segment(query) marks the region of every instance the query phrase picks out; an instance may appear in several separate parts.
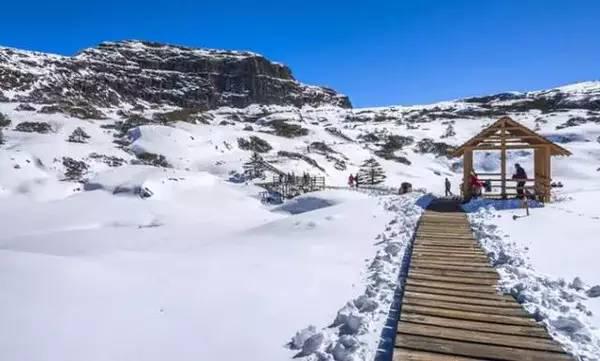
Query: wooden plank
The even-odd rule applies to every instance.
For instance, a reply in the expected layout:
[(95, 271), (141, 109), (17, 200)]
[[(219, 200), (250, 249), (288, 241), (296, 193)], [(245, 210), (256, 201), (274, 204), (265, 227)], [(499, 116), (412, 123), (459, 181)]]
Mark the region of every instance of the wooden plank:
[(454, 265), (449, 265), (445, 263), (427, 262), (411, 262), (411, 267), (420, 268), (433, 269), (440, 270), (457, 271), (479, 273), (491, 273), (497, 276), (497, 272), (493, 268), (488, 265), (482, 266)]
[(497, 274), (490, 272), (486, 273), (478, 272), (473, 272), (455, 271), (443, 269), (439, 269), (423, 268), (419, 267), (411, 266), (409, 271), (414, 271), (422, 274), (442, 276), (453, 277), (476, 278), (486, 279), (496, 281), (500, 278)]
[(411, 305), (446, 309), (481, 313), (499, 315), (530, 318), (528, 317), (532, 317), (521, 308), (505, 308), (493, 306), (473, 305), (460, 303), (456, 303), (436, 300), (428, 300), (405, 295), (402, 301), (403, 305)]
[(439, 282), (458, 283), (463, 284), (484, 285), (495, 286), (497, 282), (497, 279), (481, 278), (462, 277), (434, 275), (418, 272), (419, 271), (409, 270), (409, 277), (412, 279), (426, 280)]
[(402, 313), (413, 313), (432, 316), (484, 322), (498, 324), (505, 324), (522, 326), (539, 327), (539, 325), (532, 319), (520, 317), (510, 316), (495, 315), (483, 313), (467, 311), (452, 310), (432, 307), (402, 304)]
[(417, 245), (413, 245), (413, 252), (438, 252), (436, 253), (442, 252), (450, 256), (454, 254), (463, 255), (476, 255), (487, 256), (487, 254), (481, 250), (475, 248), (457, 249), (450, 249), (443, 247)]
[(405, 290), (416, 292), (428, 293), (432, 294), (453, 296), (462, 297), (469, 297), (475, 299), (489, 299), (496, 300), (502, 298), (506, 299), (508, 297), (513, 298), (510, 296), (497, 293), (485, 293), (469, 291), (459, 290), (446, 289), (442, 288), (435, 288), (419, 285), (409, 284), (405, 284)]
[(446, 257), (446, 258), (459, 260), (466, 259), (482, 260), (486, 261), (489, 259), (486, 255), (478, 253), (462, 253), (458, 252), (450, 253), (442, 251), (430, 251), (414, 250), (413, 248), (413, 255), (429, 257)]
[(474, 240), (474, 239), (472, 235), (463, 234), (465, 235), (455, 235), (447, 233), (435, 232), (429, 231), (425, 231), (417, 230), (417, 236), (423, 237), (427, 237), (436, 238), (446, 239), (450, 238), (460, 240)]
[(545, 330), (541, 327), (522, 326), (516, 325), (499, 324), (469, 320), (465, 320), (417, 314), (413, 313), (401, 313), (401, 320), (403, 321), (447, 327), (477, 331), (482, 332), (487, 332), (534, 337), (546, 339), (551, 339)]
[(436, 239), (438, 240), (423, 238), (415, 238), (415, 245), (421, 246), (438, 247), (461, 248), (476, 249), (480, 245), (474, 241), (464, 241), (448, 240), (444, 240)]
[(421, 336), (402, 334), (396, 335), (396, 346), (412, 349), (470, 357), (485, 358), (492, 358), (497, 360), (518, 361), (573, 361), (571, 357), (565, 354), (544, 351), (520, 349), (509, 347), (474, 343)]
[(441, 264), (456, 265), (460, 266), (461, 265), (479, 267), (483, 267), (490, 266), (489, 262), (481, 260), (458, 260), (441, 257), (432, 257), (418, 256), (411, 258), (411, 262), (422, 263), (436, 263)]
[(521, 306), (512, 299), (499, 298), (495, 299), (480, 299), (468, 297), (441, 295), (433, 294), (422, 292), (417, 292), (405, 290), (404, 293), (404, 297), (410, 297), (420, 299), (447, 302), (452, 302), (462, 304), (466, 304), (487, 306), (499, 308), (516, 308), (521, 309)]
[(398, 326), (398, 333), (415, 335), (461, 341), (512, 347), (533, 350), (537, 350), (562, 353), (564, 352), (560, 346), (555, 342), (551, 340), (532, 337), (483, 332), (430, 325), (401, 321)]
[(419, 280), (411, 278), (407, 278), (406, 284), (411, 285), (442, 289), (446, 289), (460, 291), (478, 292), (485, 293), (496, 293), (495, 287), (489, 286), (473, 285), (461, 284), (457, 283), (439, 282), (433, 281)]
[(392, 361), (486, 361), (478, 358), (462, 357), (454, 355), (450, 355), (437, 353), (433, 353), (409, 349), (395, 347), (397, 348), (394, 348)]

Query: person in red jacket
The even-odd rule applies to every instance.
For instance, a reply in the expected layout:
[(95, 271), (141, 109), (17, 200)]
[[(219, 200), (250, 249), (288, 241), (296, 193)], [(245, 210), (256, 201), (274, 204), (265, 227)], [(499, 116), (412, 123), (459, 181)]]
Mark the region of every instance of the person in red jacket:
[(469, 183), (471, 188), (472, 194), (472, 196), (476, 197), (480, 197), (482, 193), (483, 183), (478, 177), (476, 173), (472, 170), (471, 173)]
[(350, 174), (349, 178), (348, 179), (348, 184), (350, 188), (354, 187), (355, 179), (353, 174)]

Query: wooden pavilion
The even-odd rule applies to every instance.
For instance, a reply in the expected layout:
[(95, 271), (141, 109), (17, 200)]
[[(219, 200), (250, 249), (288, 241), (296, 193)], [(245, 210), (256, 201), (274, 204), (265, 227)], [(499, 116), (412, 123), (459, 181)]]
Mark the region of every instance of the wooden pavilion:
[(534, 177), (526, 179), (524, 189), (540, 200), (546, 202), (550, 201), (551, 179), (551, 156), (570, 156), (571, 152), (547, 139), (509, 117), (504, 116), (459, 147), (450, 153), (451, 158), (463, 156), (463, 183), (462, 190), (464, 198), (470, 198), (472, 192), (469, 181), (473, 166), (473, 151), (500, 151), (500, 173), (478, 173), (477, 175), (481, 181), (489, 183), (494, 190), (499, 188), (500, 192), (492, 193), (487, 192), (482, 196), (503, 199), (516, 196), (517, 192), (517, 180), (507, 178), (507, 150), (519, 150), (534, 149)]

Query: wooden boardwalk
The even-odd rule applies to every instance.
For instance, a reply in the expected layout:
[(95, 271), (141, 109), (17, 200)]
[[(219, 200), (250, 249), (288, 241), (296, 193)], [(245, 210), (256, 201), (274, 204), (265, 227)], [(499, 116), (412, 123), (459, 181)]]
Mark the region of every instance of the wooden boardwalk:
[(437, 201), (422, 216), (414, 242), (409, 271), (404, 290), (392, 361), (507, 360), (525, 360), (536, 361), (573, 360), (547, 333), (544, 327), (531, 318), (510, 295), (499, 294), (495, 288), (499, 275), (490, 265), (485, 254), (473, 236), (466, 214), (460, 212), (457, 202)]

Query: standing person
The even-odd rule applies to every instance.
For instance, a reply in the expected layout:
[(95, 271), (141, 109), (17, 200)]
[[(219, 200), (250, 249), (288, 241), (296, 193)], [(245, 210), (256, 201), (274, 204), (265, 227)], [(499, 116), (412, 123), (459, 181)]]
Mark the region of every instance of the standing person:
[(348, 185), (350, 188), (354, 187), (354, 183), (355, 181), (353, 173), (352, 175), (351, 173), (348, 179)]
[(515, 167), (516, 172), (515, 173), (512, 177), (512, 179), (517, 180), (517, 198), (523, 198), (524, 196), (524, 187), (527, 179), (527, 175), (525, 171), (520, 165), (521, 164), (517, 163), (516, 162)]
[(355, 184), (357, 189), (359, 186), (359, 178), (357, 173), (354, 178), (355, 180)]
[(446, 197), (453, 196), (453, 194), (451, 190), (451, 184), (448, 178), (446, 176), (445, 181), (445, 195)]
[(483, 184), (479, 179), (477, 175), (474, 171), (471, 171), (470, 180), (470, 186), (472, 190), (472, 195), (475, 197), (480, 197), (482, 194), (482, 190)]

